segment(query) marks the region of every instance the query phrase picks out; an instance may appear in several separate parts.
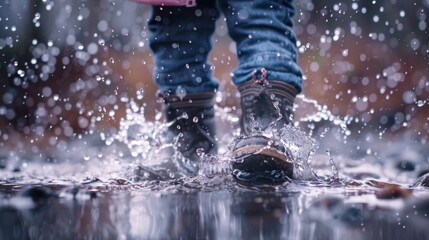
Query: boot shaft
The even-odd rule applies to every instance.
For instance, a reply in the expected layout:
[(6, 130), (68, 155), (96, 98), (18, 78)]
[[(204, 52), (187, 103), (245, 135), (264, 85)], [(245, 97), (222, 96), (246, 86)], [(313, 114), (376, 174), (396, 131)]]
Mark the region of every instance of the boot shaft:
[(263, 131), (269, 128), (279, 129), (285, 126), (291, 122), (290, 116), (291, 117), (294, 100), (298, 92), (292, 85), (281, 81), (268, 81), (254, 80), (242, 84), (237, 87), (241, 95), (241, 103), (242, 115), (240, 120), (242, 133), (247, 135), (254, 131)]
[(168, 132), (169, 140), (171, 141), (179, 136), (178, 141), (178, 149), (182, 154), (186, 158), (192, 162), (196, 162), (200, 159), (195, 151), (199, 148), (203, 148), (205, 153), (212, 154), (217, 152), (217, 148), (215, 125), (214, 99), (215, 93), (201, 93), (197, 94), (189, 94), (181, 98), (176, 95), (160, 95), (165, 104), (166, 121), (173, 123), (169, 127)]

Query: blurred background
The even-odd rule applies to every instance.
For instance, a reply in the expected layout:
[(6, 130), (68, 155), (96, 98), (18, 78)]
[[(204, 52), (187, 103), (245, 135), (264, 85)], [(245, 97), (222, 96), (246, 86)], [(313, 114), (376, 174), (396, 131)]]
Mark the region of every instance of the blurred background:
[[(152, 80), (153, 64), (151, 51), (148, 47), (149, 32), (146, 25), (151, 13), (150, 7), (129, 1), (111, 0), (19, 0), (3, 0), (0, 4), (0, 147), (27, 150), (28, 146), (48, 148), (68, 139), (99, 132), (114, 133), (132, 98), (141, 106), (146, 106), (145, 116), (152, 120), (161, 107), (154, 97), (157, 89)], [(411, 132), (424, 142), (429, 135), (429, 37), (427, 23), (429, 0), (407, 1), (394, 0), (348, 1), (334, 0), (326, 1), (296, 0), (295, 31), (299, 40), (300, 63), (305, 75), (303, 96), (313, 99), (339, 117), (353, 120), (350, 124), (352, 135), (363, 130), (375, 131), (393, 136), (405, 132)], [(237, 64), (235, 45), (228, 36), (223, 16), (218, 21), (210, 60), (215, 68), (215, 75), (223, 84), (221, 106), (238, 106), (236, 88), (230, 84), (230, 73)], [(305, 108), (299, 108), (297, 114), (305, 115)]]

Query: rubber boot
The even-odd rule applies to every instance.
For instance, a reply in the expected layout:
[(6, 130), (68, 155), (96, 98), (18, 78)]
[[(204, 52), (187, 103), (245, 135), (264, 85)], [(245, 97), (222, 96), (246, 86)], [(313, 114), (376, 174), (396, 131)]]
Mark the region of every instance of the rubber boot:
[(206, 154), (213, 154), (217, 152), (217, 144), (215, 134), (215, 125), (214, 102), (213, 100), (215, 93), (201, 93), (197, 94), (188, 94), (184, 97), (181, 98), (176, 95), (165, 95), (161, 96), (164, 101), (165, 105), (166, 120), (173, 123), (168, 128), (167, 138), (171, 141), (177, 140), (177, 148), (185, 159), (185, 161), (179, 161), (182, 165), (189, 173), (193, 174), (197, 173), (200, 159), (197, 153), (197, 149), (202, 148)]
[(292, 177), (293, 173), (293, 165), (290, 152), (282, 144), (267, 136), (263, 133), (268, 131), (274, 134), (278, 134), (281, 129), (291, 122), (290, 116), (292, 112), (293, 102), (298, 91), (290, 84), (280, 81), (268, 81), (263, 79), (250, 81), (238, 86), (238, 89), (241, 95), (241, 103), (242, 115), (240, 119), (241, 129), (244, 137), (237, 142), (233, 148), (233, 156), (235, 160), (233, 164), (233, 176), (240, 180), (249, 182), (280, 183)]

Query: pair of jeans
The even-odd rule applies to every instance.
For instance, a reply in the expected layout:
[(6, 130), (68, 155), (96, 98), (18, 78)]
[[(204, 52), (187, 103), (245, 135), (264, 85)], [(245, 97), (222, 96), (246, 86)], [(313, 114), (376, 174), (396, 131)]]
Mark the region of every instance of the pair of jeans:
[(264, 67), (267, 81), (275, 80), (287, 82), (295, 87), (299, 93), (302, 89), (302, 72), (297, 63), (297, 57), (296, 37), (293, 31), (293, 24), (292, 19), (295, 11), (291, 0), (199, 0), (196, 7), (166, 7), (154, 6), (152, 16), (148, 24), (151, 35), (149, 41), (150, 47), (154, 53), (155, 65), (154, 79), (162, 93), (196, 93), (216, 91), (219, 87), (219, 82), (212, 76), (212, 67), (208, 61), (208, 55), (212, 47), (212, 36), (215, 30), (215, 22), (222, 12), (225, 16), (229, 34), (236, 44), (239, 63), (232, 76), (233, 83), (237, 85), (258, 77)]

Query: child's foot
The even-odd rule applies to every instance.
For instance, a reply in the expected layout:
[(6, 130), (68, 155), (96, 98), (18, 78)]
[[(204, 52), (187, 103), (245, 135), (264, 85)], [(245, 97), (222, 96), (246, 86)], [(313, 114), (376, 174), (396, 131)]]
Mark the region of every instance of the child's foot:
[(238, 179), (244, 181), (250, 181), (261, 180), (265, 182), (283, 182), (292, 176), (293, 172), (293, 165), (291, 160), (289, 151), (281, 144), (272, 139), (265, 137), (261, 133), (266, 130), (270, 131), (275, 135), (290, 122), (290, 116), (292, 112), (292, 105), (297, 92), (294, 87), (284, 82), (276, 81), (257, 80), (242, 84), (238, 88), (241, 94), (241, 106), (242, 110), (241, 125), (241, 130), (246, 136), (237, 143), (233, 149), (233, 155), (237, 161), (233, 163), (233, 175)]

